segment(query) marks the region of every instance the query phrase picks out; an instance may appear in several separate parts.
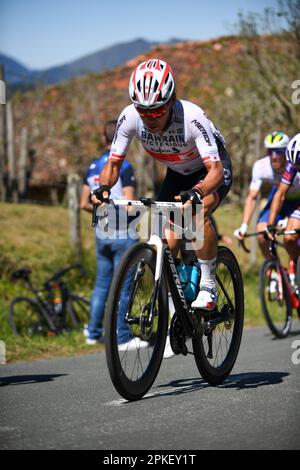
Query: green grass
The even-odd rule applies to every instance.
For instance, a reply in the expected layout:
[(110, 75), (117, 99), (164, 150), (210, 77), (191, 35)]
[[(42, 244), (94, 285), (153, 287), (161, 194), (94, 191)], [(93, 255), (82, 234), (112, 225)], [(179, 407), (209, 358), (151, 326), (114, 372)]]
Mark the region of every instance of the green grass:
[[(14, 338), (8, 323), (8, 309), (10, 301), (17, 295), (29, 295), (21, 281), (11, 282), (10, 275), (13, 270), (22, 266), (30, 267), (33, 271), (32, 279), (36, 285), (40, 285), (45, 278), (67, 264), (76, 260), (69, 243), (69, 229), (68, 212), (66, 208), (21, 204), (23, 205), (0, 203), (0, 340), (5, 340), (6, 346), (7, 362), (22, 360), (71, 355), (101, 350), (103, 346), (88, 347), (81, 332), (74, 332), (53, 337)], [(244, 280), (245, 296), (245, 326), (249, 327), (264, 323), (258, 295), (258, 270), (263, 258), (258, 252), (256, 265), (250, 268), (249, 263), (249, 256), (238, 247), (234, 240), (232, 248), (239, 261)], [(82, 213), (82, 235), (84, 264), (87, 272), (87, 278), (81, 278), (74, 273), (67, 278), (72, 288), (86, 296), (90, 296), (93, 286), (95, 274), (94, 237), (89, 214)], [(241, 209), (230, 205), (219, 208), (217, 214), (217, 220), (220, 232), (231, 236), (234, 229), (240, 225), (241, 219)]]

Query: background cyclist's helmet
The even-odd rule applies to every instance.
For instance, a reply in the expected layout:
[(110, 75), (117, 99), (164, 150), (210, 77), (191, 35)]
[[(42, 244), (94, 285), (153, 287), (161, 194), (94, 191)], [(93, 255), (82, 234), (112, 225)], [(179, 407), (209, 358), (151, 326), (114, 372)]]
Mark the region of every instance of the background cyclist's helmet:
[(129, 84), (129, 94), (130, 98), (135, 105), (142, 108), (154, 109), (165, 105), (172, 97), (175, 90), (175, 80), (173, 72), (170, 66), (164, 61), (157, 59), (149, 59), (138, 66), (134, 71), (131, 76)]
[(284, 149), (286, 148), (289, 141), (289, 137), (285, 133), (276, 131), (269, 134), (265, 137), (264, 143), (266, 148), (269, 149)]
[(286, 159), (294, 165), (300, 165), (300, 133), (298, 133), (291, 139), (287, 147), (286, 152)]

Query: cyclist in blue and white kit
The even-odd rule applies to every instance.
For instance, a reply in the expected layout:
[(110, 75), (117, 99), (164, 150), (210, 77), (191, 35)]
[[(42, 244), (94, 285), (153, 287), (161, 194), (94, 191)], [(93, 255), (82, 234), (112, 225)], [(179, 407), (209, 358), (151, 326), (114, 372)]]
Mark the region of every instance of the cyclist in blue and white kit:
[[(293, 137), (289, 143), (286, 151), (287, 165), (279, 186), (272, 203), (267, 228), (267, 232), (272, 232), (272, 227), (275, 223), (276, 219), (289, 195), (293, 187), (300, 178), (300, 132)], [(286, 230), (300, 229), (300, 186), (298, 186), (299, 190), (295, 200), (295, 207), (290, 209), (288, 216), (288, 222)], [(297, 242), (299, 239), (299, 235), (284, 235), (284, 244), (292, 260), (296, 260), (300, 253), (300, 248)]]
[[(258, 196), (263, 186), (272, 185), (266, 205), (262, 210), (259, 215), (256, 227), (257, 231), (264, 231), (267, 227), (272, 201), (280, 183), (287, 166), (287, 162), (285, 154), (289, 139), (285, 133), (281, 132), (272, 132), (266, 136), (264, 143), (268, 155), (256, 161), (252, 170), (252, 177), (247, 198), (245, 204), (243, 215), (243, 222), (240, 228), (234, 231), (234, 235), (239, 239), (243, 239), (254, 211)], [(276, 223), (281, 219), (285, 219), (297, 206), (297, 200), (300, 194), (300, 174), (293, 183), (289, 195), (282, 206), (276, 218)], [(270, 258), (269, 245), (262, 234), (258, 239), (261, 250), (265, 258)]]
[[(232, 178), (230, 159), (226, 151), (223, 137), (208, 118), (200, 107), (190, 102), (176, 99), (174, 74), (170, 66), (160, 59), (151, 59), (142, 63), (134, 70), (130, 79), (129, 93), (132, 104), (126, 107), (120, 115), (108, 162), (100, 174), (100, 190), (102, 197), (91, 196), (93, 203), (100, 204), (109, 195), (109, 191), (117, 179), (131, 141), (134, 136), (138, 138), (149, 155), (168, 167), (165, 179), (157, 199), (163, 201), (180, 200), (179, 192), (186, 191), (185, 204), (199, 204), (203, 202), (205, 210), (204, 229), (204, 246), (199, 250), (195, 250), (201, 267), (200, 292), (191, 307), (213, 310), (217, 302), (217, 293), (215, 276), (217, 243), (216, 234), (209, 217), (230, 189)], [(168, 242), (174, 255), (178, 252), (180, 240), (175, 239), (169, 231)]]

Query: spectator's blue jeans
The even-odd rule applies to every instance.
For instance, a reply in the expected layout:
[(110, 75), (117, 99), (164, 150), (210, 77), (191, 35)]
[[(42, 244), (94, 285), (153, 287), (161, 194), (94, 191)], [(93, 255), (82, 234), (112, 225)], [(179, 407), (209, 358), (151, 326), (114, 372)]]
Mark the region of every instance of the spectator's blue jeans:
[[(96, 253), (97, 269), (95, 286), (91, 297), (90, 318), (88, 329), (90, 339), (97, 339), (101, 337), (103, 333), (103, 320), (106, 302), (108, 295), (114, 272), (120, 262), (120, 259), (128, 248), (138, 241), (130, 238), (127, 239), (113, 240), (106, 239), (102, 240), (96, 237)], [(128, 341), (129, 335), (129, 328), (125, 321), (125, 316), (126, 302), (122, 301), (126, 296), (131, 286), (131, 280), (132, 276), (128, 276), (121, 298), (118, 322), (118, 343), (122, 343)]]

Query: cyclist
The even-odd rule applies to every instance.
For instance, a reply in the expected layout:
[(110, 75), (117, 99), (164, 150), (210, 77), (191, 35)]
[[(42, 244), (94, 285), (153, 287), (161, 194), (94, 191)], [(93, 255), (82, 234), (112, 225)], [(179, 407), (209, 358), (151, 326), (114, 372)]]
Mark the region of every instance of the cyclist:
[[(217, 241), (215, 231), (210, 221), (209, 215), (216, 210), (220, 202), (229, 191), (232, 180), (231, 162), (225, 147), (224, 138), (209, 119), (201, 108), (190, 102), (176, 98), (175, 79), (172, 69), (165, 61), (158, 59), (149, 59), (136, 67), (131, 76), (129, 86), (129, 93), (132, 104), (126, 107), (120, 115), (108, 161), (100, 175), (100, 200), (94, 195), (90, 196), (93, 203), (100, 204), (109, 196), (109, 190), (115, 182), (133, 136), (139, 139), (147, 153), (168, 167), (165, 179), (157, 199), (163, 201), (181, 200), (180, 192), (185, 191), (184, 205), (204, 203), (204, 243), (202, 248), (196, 252), (201, 271), (200, 291), (192, 307), (212, 310), (217, 302), (217, 293), (215, 276)], [(168, 231), (168, 243), (175, 256), (179, 248), (180, 242)]]
[[(258, 219), (256, 230), (261, 231), (266, 229), (270, 212), (272, 201), (279, 185), (283, 174), (286, 168), (287, 163), (285, 154), (289, 138), (285, 133), (276, 131), (269, 134), (265, 137), (264, 144), (268, 154), (254, 163), (252, 171), (252, 178), (245, 204), (243, 215), (243, 223), (234, 233), (235, 237), (239, 239), (243, 239), (254, 211), (257, 199), (263, 185), (266, 184), (273, 184), (268, 197), (267, 203), (260, 213)], [(291, 197), (282, 205), (275, 222), (286, 217), (295, 206), (295, 202), (293, 199), (295, 196), (295, 192), (299, 191), (299, 182), (298, 180), (294, 188), (293, 186)], [(265, 258), (270, 258), (268, 244), (263, 235), (259, 235), (258, 238), (260, 248)]]
[[(288, 222), (286, 230), (300, 229), (300, 132), (292, 138), (287, 147), (286, 153), (287, 163), (286, 168), (277, 191), (273, 199), (267, 224), (267, 233), (269, 233), (272, 239), (272, 227), (276, 222), (277, 217), (291, 192), (294, 197), (294, 205), (290, 207), (288, 215)], [(298, 243), (299, 235), (284, 235), (284, 245), (290, 256), (295, 261), (300, 254), (300, 248)]]

